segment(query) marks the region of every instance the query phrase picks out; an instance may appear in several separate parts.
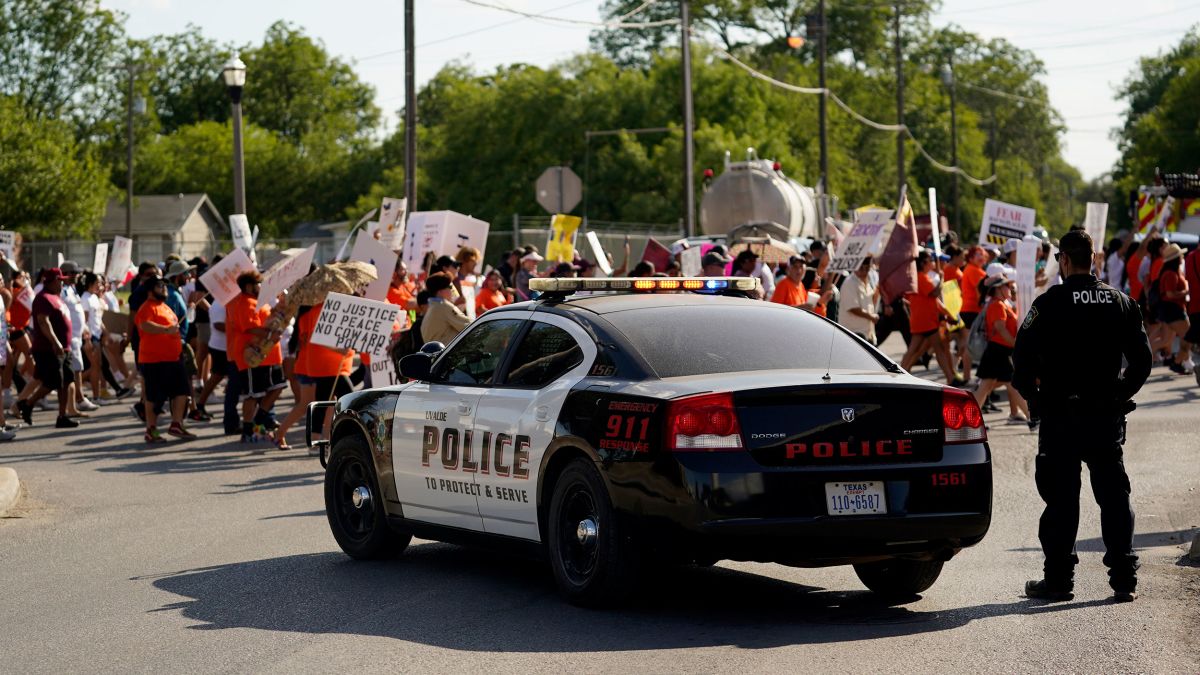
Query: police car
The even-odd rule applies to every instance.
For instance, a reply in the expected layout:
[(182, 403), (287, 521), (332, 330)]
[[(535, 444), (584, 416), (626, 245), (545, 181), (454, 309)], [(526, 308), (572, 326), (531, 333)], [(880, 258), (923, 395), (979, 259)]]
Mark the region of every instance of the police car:
[[(580, 604), (610, 604), (627, 594), (645, 564), (712, 564), (721, 559), (770, 562), (803, 567), (852, 565), (865, 586), (881, 594), (911, 596), (932, 586), (946, 561), (983, 538), (989, 527), (992, 489), (990, 455), (981, 413), (971, 394), (912, 377), (876, 349), (834, 323), (799, 309), (721, 294), (756, 290), (758, 279), (735, 278), (539, 279), (530, 282), (540, 299), (490, 310), (443, 348), (436, 344), (399, 362), (408, 384), (359, 392), (309, 408), (308, 441), (328, 457), (324, 491), (329, 524), (340, 547), (354, 559), (396, 556), (415, 537), (458, 543), (509, 544), (547, 556), (565, 598)], [(327, 406), (335, 409), (329, 441), (311, 441)]]

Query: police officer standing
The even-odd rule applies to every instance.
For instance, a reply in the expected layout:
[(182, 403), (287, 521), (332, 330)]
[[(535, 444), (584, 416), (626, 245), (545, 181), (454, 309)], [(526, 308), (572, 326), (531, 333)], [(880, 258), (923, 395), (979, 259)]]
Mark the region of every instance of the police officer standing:
[(1026, 596), (1053, 601), (1072, 600), (1081, 484), (1081, 462), (1088, 464), (1094, 496), (1101, 510), (1101, 528), (1106, 551), (1104, 558), (1116, 602), (1127, 602), (1136, 599), (1137, 556), (1133, 552), (1134, 515), (1130, 503), (1130, 484), (1122, 459), (1127, 414), (1135, 407), (1131, 400), (1149, 376), (1152, 355), (1139, 308), (1129, 297), (1100, 281), (1091, 273), (1093, 253), (1092, 238), (1082, 230), (1071, 230), (1061, 239), (1058, 259), (1064, 282), (1037, 298), (1019, 330), (1015, 345), (1013, 386), (1028, 400), (1031, 414), (1041, 420), (1035, 480), (1039, 492), (1046, 505), (1040, 520), (1039, 537), (1045, 555), (1044, 578), (1026, 583)]

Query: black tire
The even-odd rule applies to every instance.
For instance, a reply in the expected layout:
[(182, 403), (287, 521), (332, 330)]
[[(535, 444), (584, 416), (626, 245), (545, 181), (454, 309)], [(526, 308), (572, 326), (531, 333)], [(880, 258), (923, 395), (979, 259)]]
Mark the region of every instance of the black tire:
[[(554, 484), (548, 516), (548, 553), (559, 590), (570, 603), (582, 606), (611, 606), (619, 604), (626, 598), (634, 585), (639, 567), (636, 548), (621, 530), (604, 481), (593, 464), (586, 459), (578, 458), (570, 462)], [(590, 535), (580, 527), (589, 519), (595, 526)]]
[[(327, 518), (332, 532), (341, 549), (354, 559), (382, 559), (394, 557), (403, 551), (411, 540), (411, 535), (399, 535), (388, 524), (367, 441), (358, 436), (349, 436), (339, 440), (334, 445), (325, 474), (324, 489)], [(369, 499), (362, 501), (360, 506), (355, 506), (353, 497), (355, 488), (366, 487), (369, 491)]]
[(902, 559), (892, 559), (873, 563), (854, 564), (854, 569), (858, 577), (868, 589), (880, 595), (888, 597), (909, 597), (920, 593), (928, 589), (936, 582), (944, 565), (944, 561), (922, 561)]

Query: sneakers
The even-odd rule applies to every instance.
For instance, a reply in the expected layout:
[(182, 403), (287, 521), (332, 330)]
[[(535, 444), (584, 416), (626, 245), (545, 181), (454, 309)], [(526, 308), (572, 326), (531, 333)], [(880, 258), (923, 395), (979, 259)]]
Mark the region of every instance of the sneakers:
[(213, 419), (211, 415), (202, 407), (199, 407), (189, 412), (188, 419), (199, 422), (207, 422)]
[(0, 441), (10, 441), (16, 439), (16, 434), (15, 430), (0, 430)]
[(1187, 375), (1192, 373), (1183, 366), (1173, 360), (1173, 359), (1169, 361), (1168, 360), (1167, 365), (1168, 369), (1172, 372), (1181, 375)]
[(1137, 599), (1138, 595), (1136, 591), (1114, 591), (1113, 602), (1122, 603), (1132, 602)]
[(1028, 426), (1030, 431), (1036, 431), (1040, 423), (1040, 418), (1030, 418), (1028, 421)]
[(26, 401), (18, 401), (17, 406), (20, 416), (26, 425), (32, 425), (32, 406)]
[(197, 438), (197, 435), (186, 429), (182, 424), (172, 423), (169, 427), (167, 433), (173, 436), (184, 439), (192, 439)]
[(1022, 415), (1010, 415), (1007, 419), (1007, 423), (1012, 425), (1019, 424), (1028, 424), (1030, 420)]
[(149, 427), (145, 430), (144, 437), (144, 442), (152, 444), (168, 443), (168, 439), (164, 438), (155, 427)]
[(140, 421), (145, 422), (145, 410), (143, 405), (139, 402), (132, 405), (131, 409), (133, 413)]
[(99, 410), (100, 406), (86, 397), (76, 404), (79, 411), (88, 412)]
[(75, 428), (79, 426), (79, 423), (65, 416), (59, 416), (56, 421), (55, 426), (57, 428)]
[(45, 411), (53, 411), (57, 409), (57, 404), (51, 404), (46, 398), (42, 398), (37, 404), (40, 410)]
[(134, 393), (134, 389), (127, 386), (122, 386), (115, 394), (115, 399), (121, 399), (126, 398)]
[(1074, 598), (1073, 589), (1069, 587), (1056, 587), (1049, 585), (1045, 580), (1031, 580), (1026, 583), (1025, 588), (1025, 594), (1028, 598), (1033, 599), (1045, 600), (1049, 602), (1059, 602), (1072, 600)]

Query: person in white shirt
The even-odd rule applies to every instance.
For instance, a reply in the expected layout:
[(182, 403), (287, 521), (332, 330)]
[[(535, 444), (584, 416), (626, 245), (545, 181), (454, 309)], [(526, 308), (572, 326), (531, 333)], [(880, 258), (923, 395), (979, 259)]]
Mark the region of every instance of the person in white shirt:
[(1123, 278), (1125, 263), (1120, 254), (1123, 248), (1123, 241), (1117, 237), (1109, 241), (1108, 250), (1105, 266), (1105, 281), (1114, 288), (1119, 290), (1123, 290)]
[(102, 280), (96, 274), (90, 272), (83, 274), (82, 287), (86, 289), (80, 299), (84, 314), (84, 322), (90, 338), (82, 343), (82, 349), (87, 358), (89, 366), (85, 378), (91, 384), (94, 398), (99, 399), (101, 395), (102, 366), (104, 357), (102, 348), (103, 314), (107, 308), (107, 304), (102, 297)]
[[(90, 341), (91, 334), (86, 328), (83, 305), (76, 288), (76, 281), (81, 270), (78, 264), (73, 261), (64, 261), (60, 269), (64, 278), (61, 295), (69, 312), (71, 324), (71, 338), (69, 348), (71, 366), (75, 376), (74, 390), (70, 392), (71, 386), (65, 387), (70, 391), (67, 409), (69, 417), (86, 417), (87, 412), (96, 410), (100, 407), (83, 395), (83, 363), (82, 346), (85, 341)], [(60, 391), (60, 396), (65, 394)]]
[(879, 321), (879, 314), (875, 311), (877, 300), (876, 286), (872, 281), (873, 258), (867, 255), (856, 271), (843, 282), (837, 318), (838, 323), (866, 340), (873, 345), (876, 344), (875, 324)]
[[(225, 330), (226, 308), (219, 302), (213, 301), (210, 305), (208, 312), (210, 329), (207, 345), (208, 354), (211, 360), (209, 374), (196, 401), (194, 410), (189, 414), (189, 419), (196, 421), (207, 421), (213, 418), (205, 409), (205, 404), (217, 386), (228, 374), (230, 361), (227, 354), (227, 338)], [(236, 402), (237, 396), (232, 394), (227, 384), (226, 398)], [(226, 414), (226, 429), (228, 434), (230, 420)]]

